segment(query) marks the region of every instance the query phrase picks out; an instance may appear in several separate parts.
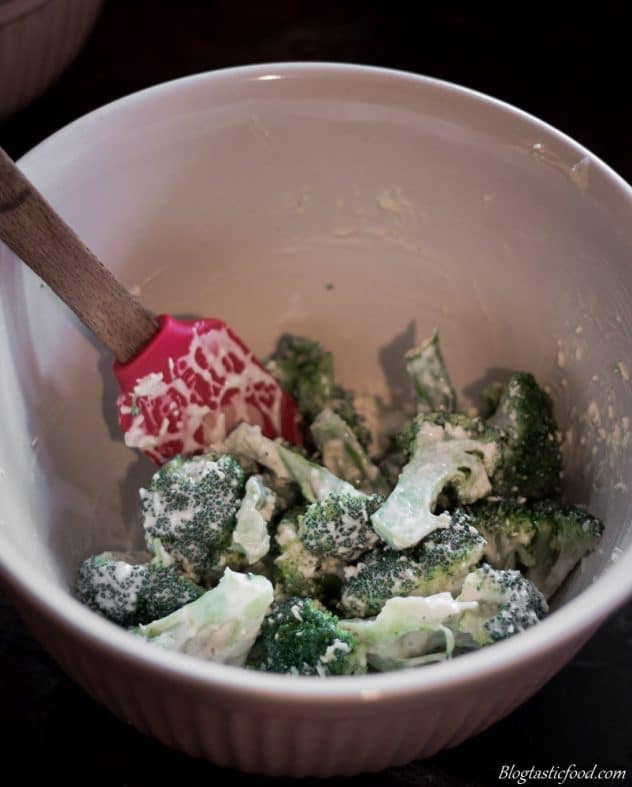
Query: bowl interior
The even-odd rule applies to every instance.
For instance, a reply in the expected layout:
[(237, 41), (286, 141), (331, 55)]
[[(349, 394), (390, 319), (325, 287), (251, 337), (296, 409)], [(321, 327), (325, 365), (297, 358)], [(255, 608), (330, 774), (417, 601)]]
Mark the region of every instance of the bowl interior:
[[(150, 309), (182, 316), (201, 315), (224, 317), (258, 353), (267, 353), (282, 330), (315, 337), (333, 350), (341, 382), (397, 402), (409, 396), (401, 354), (439, 325), (447, 363), (467, 405), (475, 404), (482, 385), (517, 368), (529, 370), (550, 387), (565, 440), (567, 496), (603, 517), (608, 527), (602, 546), (564, 588), (560, 601), (579, 593), (631, 542), (629, 484), (632, 480), (630, 361), (632, 298), (630, 196), (624, 185), (576, 144), (522, 113), (467, 91), (407, 75), (333, 66), (271, 66), (205, 75), (162, 86), (107, 106), (56, 134), (23, 159), (23, 169), (92, 249)], [(97, 550), (141, 545), (137, 491), (153, 468), (122, 445), (115, 418), (116, 387), (107, 355), (44, 285), (2, 248), (0, 252), (0, 424), (0, 516), (4, 536), (45, 578), (69, 588), (78, 560)]]

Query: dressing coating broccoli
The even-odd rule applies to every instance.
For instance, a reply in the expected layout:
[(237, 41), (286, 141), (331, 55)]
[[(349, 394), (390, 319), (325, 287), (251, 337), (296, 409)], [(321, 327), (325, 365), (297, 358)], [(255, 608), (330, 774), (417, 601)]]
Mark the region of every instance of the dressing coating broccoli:
[(161, 467), (153, 476), (148, 488), (140, 490), (141, 505), (146, 540), (149, 550), (163, 560), (175, 561), (190, 579), (204, 581), (207, 573), (212, 570), (220, 552), (228, 546), (244, 489), (244, 472), (235, 458), (229, 455), (206, 454), (189, 458), (176, 457)]
[(345, 491), (351, 493), (357, 492), (353, 486), (335, 475), (326, 468), (309, 460), (297, 451), (288, 448), (279, 442), (270, 439), (262, 435), (260, 427), (242, 423), (228, 435), (222, 447), (238, 455), (253, 459), (270, 470), (282, 481), (290, 479), (298, 485), (304, 497), (311, 502), (320, 499), (332, 491)]
[(384, 494), (388, 493), (389, 487), (376, 465), (372, 462), (351, 428), (339, 415), (329, 408), (325, 408), (312, 423), (310, 429), (315, 443), (321, 454), (324, 466), (335, 475), (350, 483), (355, 487), (366, 492), (378, 491)]
[(273, 589), (269, 580), (262, 576), (236, 573), (227, 567), (218, 585), (197, 599), (167, 616), (132, 630), (136, 634), (165, 649), (187, 653), (207, 660), (242, 666), (259, 633), (263, 619), (273, 599)]
[(356, 651), (359, 657), (364, 657), (370, 666), (381, 671), (413, 667), (450, 658), (454, 649), (455, 639), (452, 629), (465, 611), (477, 610), (478, 602), (456, 601), (449, 592), (443, 592), (425, 597), (390, 598), (376, 618), (368, 620), (342, 620), (339, 625), (343, 630), (351, 632), (357, 639)]
[(299, 535), (304, 544), (312, 553), (321, 557), (333, 557), (351, 563), (377, 544), (378, 537), (371, 526), (370, 517), (382, 504), (385, 499), (380, 495), (366, 495), (358, 493), (340, 492), (333, 491), (320, 500), (312, 503), (298, 519), (299, 525)]
[(76, 584), (77, 597), (85, 604), (111, 621), (123, 626), (129, 626), (147, 622), (172, 612), (202, 595), (203, 589), (179, 574), (175, 566), (165, 566), (150, 562), (151, 555), (141, 552), (106, 552), (88, 557), (79, 566)]
[(477, 527), (486, 539), (485, 557), (488, 563), (497, 569), (520, 568), (548, 599), (553, 595), (576, 564), (593, 549), (603, 532), (604, 526), (598, 518), (577, 507), (549, 500), (530, 502), (519, 500), (491, 500), (481, 501), (468, 509)]
[(496, 435), (485, 427), (480, 419), (471, 419), (458, 414), (431, 413), (417, 416), (405, 431), (402, 440), (412, 455), (403, 469), (396, 486), (383, 505), (372, 516), (373, 527), (380, 537), (394, 549), (405, 549), (413, 546), (436, 529), (450, 524), (451, 516), (446, 512), (434, 514), (441, 493), (447, 489), (458, 504), (473, 502), (489, 494), (491, 487), (489, 478), (497, 465), (499, 453)]
[(296, 596), (316, 599), (327, 604), (337, 600), (340, 594), (344, 565), (341, 561), (331, 557), (322, 558), (309, 551), (299, 536), (297, 518), (298, 514), (289, 511), (279, 523), (275, 537), (275, 544), (279, 552), (273, 562), (273, 576), (275, 584), (275, 599), (280, 600)]
[(343, 675), (365, 670), (355, 651), (355, 639), (349, 632), (342, 630), (336, 617), (311, 599), (294, 597), (280, 604), (264, 619), (259, 637), (249, 659), (249, 666), (265, 671), (287, 673), (298, 675)]
[(516, 372), (510, 379), (499, 398), (494, 413), (486, 422), (492, 427), (500, 431), (503, 436), (500, 461), (492, 479), (493, 493), (502, 497), (523, 496), (530, 498), (555, 497), (560, 491), (562, 463), (558, 428), (554, 418), (552, 401), (549, 395), (539, 387), (533, 375), (525, 372)]
[(412, 381), (417, 400), (418, 412), (424, 412), (443, 411), (452, 412), (456, 410), (457, 399), (455, 391), (449, 376), (441, 353), (438, 330), (436, 328), (431, 337), (425, 340), (419, 347), (407, 352), (405, 356), (406, 369)]
[(397, 596), (429, 596), (443, 591), (458, 593), (465, 577), (482, 558), (485, 547), (485, 540), (472, 525), (472, 519), (461, 511), (456, 511), (448, 527), (438, 529), (424, 539), (415, 547), (402, 551), (387, 549), (372, 551), (355, 567), (346, 570), (340, 604), (345, 614), (362, 618), (378, 614), (388, 599)]
[(276, 497), (270, 489), (265, 486), (260, 476), (254, 475), (247, 480), (245, 488), (245, 495), (236, 514), (236, 523), (232, 536), (231, 549), (245, 556), (246, 561), (249, 565), (253, 565), (263, 558), (268, 553), (270, 546), (270, 538), (267, 526), (274, 512), (276, 501)]
[(543, 618), (548, 609), (545, 598), (535, 585), (515, 570), (498, 570), (484, 564), (465, 578), (462, 590), (456, 601), (478, 601), (478, 608), (464, 613), (453, 626), (455, 633), (457, 646), (464, 648), (475, 648), (487, 645), (510, 636), (535, 624)]

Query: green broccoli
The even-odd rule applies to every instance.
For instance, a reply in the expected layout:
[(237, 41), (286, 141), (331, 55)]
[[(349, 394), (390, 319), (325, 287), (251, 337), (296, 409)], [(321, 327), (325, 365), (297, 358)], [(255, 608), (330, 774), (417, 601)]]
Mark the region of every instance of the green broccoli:
[(244, 489), (244, 472), (235, 458), (229, 455), (206, 454), (189, 458), (175, 457), (154, 474), (148, 488), (140, 490), (143, 523), (148, 549), (163, 560), (175, 561), (191, 579), (205, 582), (207, 573), (213, 569), (219, 555), (229, 544)]
[(370, 459), (351, 428), (344, 419), (329, 408), (325, 408), (315, 419), (310, 428), (315, 443), (321, 454), (324, 465), (335, 475), (350, 483), (357, 488), (367, 492), (377, 491), (383, 494), (388, 493), (389, 487), (378, 468)]
[(167, 616), (132, 630), (136, 634), (167, 650), (179, 651), (205, 659), (243, 667), (249, 652), (259, 633), (265, 615), (274, 598), (272, 584), (263, 576), (236, 573), (227, 568), (218, 585), (197, 599)]
[(553, 595), (576, 564), (593, 549), (603, 532), (603, 525), (598, 518), (577, 507), (549, 500), (530, 502), (519, 500), (491, 500), (481, 501), (468, 509), (477, 528), (487, 540), (485, 555), (487, 562), (495, 568), (503, 569), (520, 568), (548, 599)]
[(77, 596), (82, 602), (111, 621), (123, 626), (137, 625), (167, 615), (202, 595), (203, 589), (179, 574), (174, 566), (165, 566), (150, 562), (150, 555), (142, 552), (119, 553), (115, 552), (105, 552), (89, 557), (80, 564), (76, 584)]
[(337, 384), (335, 384), (327, 406), (347, 424), (354, 434), (359, 444), (365, 452), (368, 452), (373, 440), (373, 436), (366, 423), (366, 419), (358, 407), (356, 396), (353, 392)]
[(423, 412), (443, 411), (452, 412), (456, 410), (457, 397), (444, 363), (440, 347), (438, 330), (435, 329), (431, 337), (423, 342), (420, 347), (407, 352), (405, 356), (406, 368), (413, 384), (417, 399), (418, 411)]
[(265, 671), (298, 675), (316, 675), (321, 676), (349, 674), (366, 670), (355, 652), (355, 639), (350, 633), (341, 629), (337, 618), (313, 600), (295, 597), (280, 604), (264, 619), (259, 637), (249, 658), (249, 666)]
[(324, 349), (317, 341), (284, 333), (280, 338), (274, 351), (265, 364), (268, 370), (285, 390), (295, 399), (299, 409), (308, 419), (312, 419), (329, 403), (334, 387), (334, 371), (332, 354)]
[(346, 569), (340, 604), (345, 614), (363, 618), (378, 614), (388, 599), (397, 596), (428, 596), (442, 591), (459, 592), (465, 577), (482, 558), (485, 547), (485, 540), (472, 525), (472, 519), (462, 511), (457, 511), (452, 517), (449, 526), (437, 529), (411, 549), (400, 551), (385, 549), (372, 551), (355, 567)]
[(365, 451), (371, 442), (371, 435), (362, 418), (355, 408), (352, 394), (334, 381), (334, 370), (332, 354), (315, 341), (309, 339), (288, 334), (284, 334), (279, 340), (274, 352), (266, 362), (266, 367), (284, 389), (296, 400), (299, 410), (308, 421), (313, 420), (324, 408), (330, 408), (340, 416), (352, 430)]
[(298, 534), (297, 514), (289, 511), (278, 525), (275, 537), (275, 545), (279, 552), (273, 562), (273, 576), (275, 583), (275, 599), (282, 600), (293, 596), (308, 597), (319, 600), (327, 604), (334, 602), (339, 598), (343, 572), (343, 562), (331, 557), (322, 558), (309, 551)]
[(491, 487), (489, 479), (498, 463), (499, 449), (496, 434), (485, 427), (482, 420), (456, 414), (430, 413), (417, 416), (404, 432), (402, 442), (412, 455), (403, 469), (395, 488), (382, 506), (372, 516), (373, 527), (380, 537), (394, 549), (405, 549), (413, 546), (435, 529), (448, 525), (452, 519), (449, 513), (434, 513), (440, 496), (446, 489), (458, 504), (473, 502), (489, 494)]
[(456, 601), (448, 591), (424, 597), (390, 598), (376, 618), (369, 620), (340, 620), (340, 628), (353, 634), (357, 639), (356, 652), (359, 658), (364, 657), (372, 668), (382, 671), (418, 666), (435, 661), (441, 661), (451, 657), (456, 639), (450, 626), (454, 626), (464, 613), (478, 608), (478, 602)]
[(338, 491), (358, 494), (355, 487), (331, 473), (328, 469), (309, 460), (300, 453), (262, 435), (260, 427), (242, 423), (228, 435), (222, 447), (237, 455), (253, 459), (274, 473), (280, 481), (291, 480), (298, 484), (304, 497), (311, 502), (321, 499), (332, 491)]
[(502, 433), (501, 460), (492, 478), (493, 493), (503, 497), (522, 496), (529, 498), (543, 498), (556, 496), (560, 490), (562, 467), (558, 428), (554, 418), (551, 397), (539, 387), (533, 375), (523, 372), (517, 372), (511, 377), (498, 401), (495, 411), (488, 421), (489, 425)]
[(267, 526), (274, 512), (276, 497), (272, 491), (265, 486), (260, 476), (253, 475), (247, 480), (245, 488), (245, 495), (236, 514), (236, 523), (232, 536), (231, 549), (244, 555), (248, 565), (253, 565), (263, 558), (268, 552), (270, 547), (270, 538)]
[(544, 617), (548, 609), (545, 598), (535, 585), (515, 570), (497, 570), (484, 563), (480, 568), (469, 574), (465, 579), (462, 590), (456, 601), (478, 601), (478, 609), (464, 612), (453, 626), (457, 647), (466, 648), (475, 648), (487, 645), (510, 636), (535, 624)]
[(299, 516), (299, 536), (305, 545), (312, 553), (321, 557), (333, 557), (348, 562), (352, 562), (377, 544), (378, 538), (370, 523), (370, 516), (382, 505), (384, 498), (380, 495), (366, 496), (360, 493), (336, 492), (334, 491), (309, 506), (303, 515)]

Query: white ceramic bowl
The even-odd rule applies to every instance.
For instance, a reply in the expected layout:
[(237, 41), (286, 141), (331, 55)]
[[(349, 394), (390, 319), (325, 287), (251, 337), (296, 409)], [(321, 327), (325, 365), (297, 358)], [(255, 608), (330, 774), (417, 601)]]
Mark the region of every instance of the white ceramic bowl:
[(125, 448), (116, 432), (111, 361), (48, 290), (4, 250), (0, 262), (0, 424), (1, 571), (3, 583), (31, 628), (69, 675), (114, 713), (168, 745), (223, 765), (266, 774), (327, 775), (381, 769), (451, 747), (509, 713), (561, 668), (632, 589), (629, 483), (632, 479), (629, 421), (632, 411), (628, 367), (632, 310), (632, 191), (614, 172), (566, 136), (512, 107), (468, 90), (408, 74), (353, 66), (288, 64), (259, 66), (194, 76), (147, 90), (106, 106), (60, 131), (22, 159), (21, 166), (98, 255), (154, 310), (213, 315), (228, 318), (255, 350), (265, 354), (283, 329), (314, 336), (333, 349), (343, 383), (386, 393), (385, 369), (398, 396), (402, 349), (440, 323), (447, 360), (460, 388), (492, 368), (526, 368), (550, 384), (569, 444), (568, 495), (589, 505), (608, 525), (602, 546), (568, 582), (554, 612), (536, 628), (493, 647), (446, 663), (412, 671), (325, 680), (263, 674), (207, 663), (150, 647), (83, 608), (70, 594), (76, 563), (90, 552), (139, 543), (136, 490), (152, 469)]
[(0, 121), (24, 106), (43, 92), (62, 72), (77, 54), (93, 27), (104, 0), (2, 0), (0, 6)]

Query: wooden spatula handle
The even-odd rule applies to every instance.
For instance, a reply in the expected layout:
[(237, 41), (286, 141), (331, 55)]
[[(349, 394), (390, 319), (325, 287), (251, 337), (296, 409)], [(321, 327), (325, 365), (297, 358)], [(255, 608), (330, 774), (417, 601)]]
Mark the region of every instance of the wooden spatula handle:
[(158, 324), (147, 310), (137, 302), (81, 241), (73, 231), (53, 209), (0, 147), (0, 239), (52, 289), (116, 357), (119, 362), (126, 363), (151, 339), (158, 329)]

